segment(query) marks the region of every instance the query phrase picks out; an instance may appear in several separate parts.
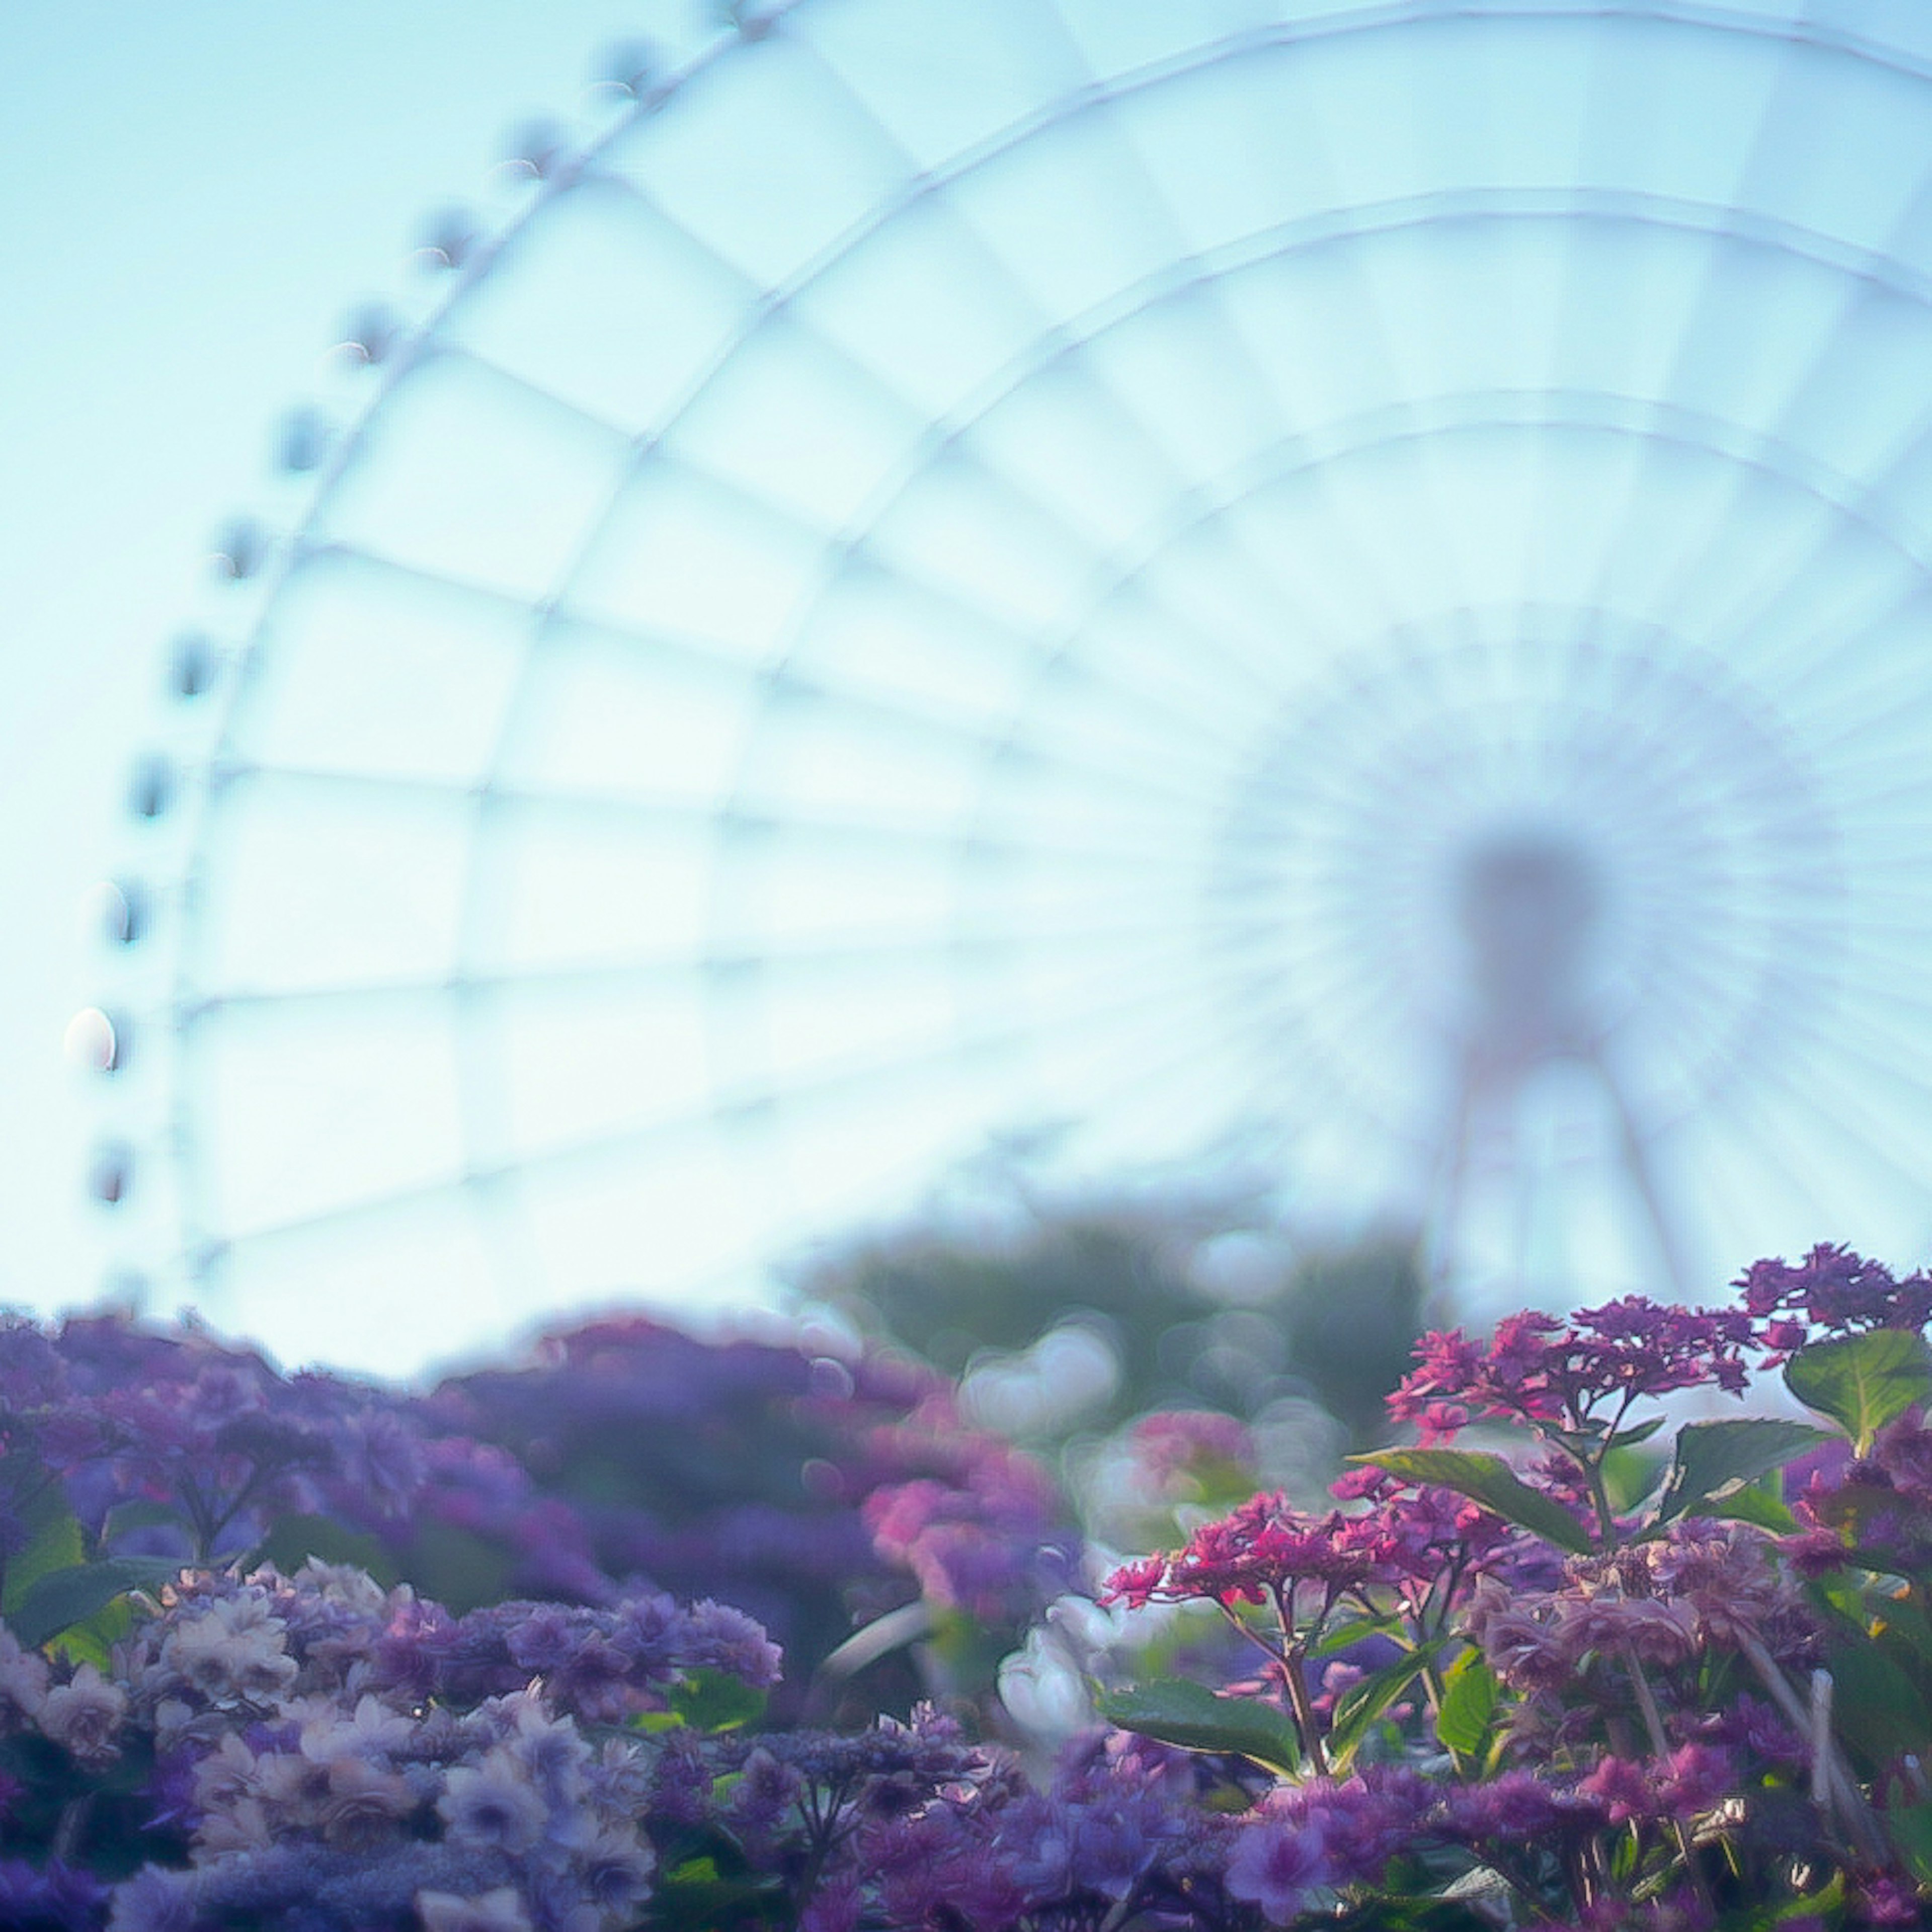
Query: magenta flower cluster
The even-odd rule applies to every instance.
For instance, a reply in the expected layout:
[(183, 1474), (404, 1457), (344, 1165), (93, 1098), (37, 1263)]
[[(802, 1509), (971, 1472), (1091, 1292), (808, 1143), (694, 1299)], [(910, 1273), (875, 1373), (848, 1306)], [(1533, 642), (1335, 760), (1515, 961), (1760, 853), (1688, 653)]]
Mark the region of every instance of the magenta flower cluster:
[(1843, 1246), (1820, 1244), (1795, 1266), (1780, 1258), (1762, 1259), (1753, 1264), (1738, 1282), (1746, 1311), (1763, 1326), (1762, 1338), (1768, 1348), (1782, 1357), (1802, 1346), (1818, 1331), (1838, 1335), (1880, 1328), (1916, 1332), (1932, 1320), (1932, 1276), (1918, 1271), (1898, 1278), (1889, 1268)]
[(1460, 1330), (1428, 1334), (1418, 1347), (1420, 1364), (1388, 1400), (1391, 1416), (1418, 1425), (1426, 1442), (1446, 1440), (1471, 1421), (1494, 1420), (1585, 1431), (1642, 1400), (1712, 1384), (1734, 1395), (1743, 1393), (1750, 1376), (1746, 1352), (1756, 1339), (1751, 1316), (1744, 1310), (1690, 1310), (1633, 1295), (1578, 1313), (1567, 1322), (1532, 1311), (1502, 1321), (1486, 1343), (1474, 1341)]

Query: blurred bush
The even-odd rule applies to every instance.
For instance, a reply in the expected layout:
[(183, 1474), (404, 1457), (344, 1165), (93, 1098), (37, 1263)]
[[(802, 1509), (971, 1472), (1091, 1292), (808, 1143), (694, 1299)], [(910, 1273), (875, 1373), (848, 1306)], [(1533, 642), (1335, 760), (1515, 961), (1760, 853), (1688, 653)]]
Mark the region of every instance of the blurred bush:
[(1212, 1466), (1225, 1462), (1230, 1490), (1256, 1478), (1308, 1490), (1324, 1484), (1343, 1454), (1378, 1443), (1385, 1426), (1382, 1399), (1407, 1370), (1419, 1327), (1423, 1286), (1412, 1246), (1394, 1238), (1318, 1249), (1292, 1241), (1260, 1195), (1173, 1186), (1129, 1190), (1054, 1202), (1018, 1181), (970, 1214), (938, 1209), (927, 1220), (823, 1250), (794, 1273), (794, 1286), (869, 1335), (908, 1349), (959, 1382), (962, 1408), (973, 1421), (1038, 1449), (1059, 1450), (1106, 1534), (1107, 1468), (1142, 1419), (1172, 1412), (1202, 1412), (1236, 1418), (1246, 1430), (1190, 1454), (1212, 1487)]

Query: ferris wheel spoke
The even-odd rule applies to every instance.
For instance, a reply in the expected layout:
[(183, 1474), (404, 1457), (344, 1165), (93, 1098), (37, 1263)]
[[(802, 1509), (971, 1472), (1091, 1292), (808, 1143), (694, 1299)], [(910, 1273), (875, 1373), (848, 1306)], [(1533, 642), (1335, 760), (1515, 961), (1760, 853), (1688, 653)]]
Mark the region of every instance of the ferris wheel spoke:
[[(866, 386), (896, 406), (904, 406), (907, 399), (867, 364), (852, 357), (835, 338), (820, 330), (814, 333), (820, 352), (838, 358), (846, 379)], [(1004, 393), (1010, 393), (1036, 370), (1040, 357), (1058, 355), (1060, 323), (1054, 318), (1036, 314), (1036, 343), (1004, 380)], [(1058, 526), (1072, 544), (1083, 542), (1083, 535), (1054, 504), (1029, 495), (1023, 481), (1003, 472), (997, 480), (1043, 526)], [(1160, 446), (1115, 395), (1109, 404), (1122, 422), (1131, 424), (1143, 440)], [(760, 312), (756, 326), (769, 330), (781, 315), (794, 328), (800, 326), (797, 311), (789, 305), (772, 311), (772, 320)], [(688, 404), (671, 412), (674, 425), (687, 413)], [(931, 587), (957, 596), (956, 587), (942, 584)], [(952, 446), (955, 455), (971, 446), (956, 441)], [(1203, 638), (1204, 646), (1212, 648), (1212, 640)]]
[[(512, 966), (466, 965), (456, 970), (391, 979), (271, 987), (236, 983), (182, 1002), (174, 1013), (174, 1024), (184, 1030), (224, 1013), (262, 1008), (295, 1019), (311, 1010), (377, 1002), (423, 1004), (440, 1000), (528, 993), (534, 996), (691, 989), (711, 974), (753, 968), (772, 976), (835, 974), (901, 963), (926, 966), (938, 951), (962, 970), (978, 959), (1005, 958), (1019, 944), (1016, 932), (987, 931), (946, 935), (938, 950), (931, 933), (894, 927), (842, 939), (834, 932), (808, 942), (788, 936), (785, 948), (736, 954), (682, 952), (659, 957), (521, 961)], [(1111, 956), (1122, 940), (1163, 929), (1157, 916), (1137, 905), (1127, 912), (1028, 926), (1026, 950), (1044, 960), (1064, 955)]]
[[(1916, 1189), (1925, 1156), (1922, 1130), (1917, 1136), (1918, 1154), (1892, 1142), (1886, 1130), (1916, 1124), (1922, 1103), (1922, 1088), (1894, 1090), (1895, 1071), (1883, 1052), (1858, 1049), (1847, 1052), (1834, 1040), (1834, 1069), (1817, 1063), (1806, 1070), (1807, 1078), (1781, 1075), (1775, 1082), (1805, 1108), (1808, 1124), (1822, 1131), (1846, 1156), (1845, 1173), (1860, 1174), (1867, 1186)], [(1844, 1074), (1856, 1069), (1856, 1085), (1847, 1082)]]
[[(478, 787), (434, 776), (259, 766), (230, 759), (214, 774), (224, 796), (245, 786), (291, 796), (354, 798), (362, 808), (383, 802), (455, 808), (480, 802), (495, 812), (547, 815), (558, 824), (599, 824), (645, 838), (676, 830), (710, 836), (722, 828), (740, 836), (760, 836), (777, 827), (768, 810), (722, 801), (606, 796), (550, 791), (533, 786)], [(1075, 837), (1055, 836), (1050, 828), (978, 828), (968, 837), (957, 825), (891, 820), (823, 810), (790, 814), (782, 822), (785, 840), (830, 854), (869, 850), (950, 859), (966, 851), (1012, 855), (1143, 876), (1150, 864), (1150, 849), (1144, 832), (1125, 818), (1112, 827), (1092, 824)]]
[[(1032, 291), (1001, 266), (1010, 289), (1034, 313), (1048, 355), (1057, 353), (1056, 345), (1064, 339), (1089, 348), (1098, 334), (1094, 320), (1086, 317), (1070, 318), (1041, 314)], [(1118, 380), (1108, 386), (1110, 405), (1118, 419), (1132, 429), (1184, 482), (1190, 467), (1177, 456), (1172, 437), (1144, 420), (1143, 413), (1123, 397)], [(1150, 285), (1130, 298), (1112, 326), (1144, 314), (1148, 304), (1172, 298), (1175, 278), (1164, 269)], [(992, 392), (992, 404), (995, 406), (1001, 394), (1012, 394), (1028, 372), (1024, 364), (1015, 364), (1013, 370), (997, 380)], [(1212, 635), (1201, 638), (1202, 648), (1211, 654), (1227, 655)], [(1220, 333), (1223, 352), (1238, 341), (1234, 332), (1224, 326)], [(933, 177), (936, 189), (944, 190), (957, 176), (951, 174)], [(1078, 111), (1092, 112), (1093, 100), (1083, 95)], [(1244, 346), (1238, 352), (1252, 373), (1252, 358)], [(989, 404), (984, 395), (975, 407), (982, 416)], [(1248, 668), (1236, 658), (1232, 666), (1238, 673)], [(986, 158), (975, 156), (970, 166), (977, 166)], [(897, 138), (879, 124), (887, 139)], [(984, 259), (995, 262), (998, 256), (988, 253)], [(969, 171), (964, 164), (957, 172)]]

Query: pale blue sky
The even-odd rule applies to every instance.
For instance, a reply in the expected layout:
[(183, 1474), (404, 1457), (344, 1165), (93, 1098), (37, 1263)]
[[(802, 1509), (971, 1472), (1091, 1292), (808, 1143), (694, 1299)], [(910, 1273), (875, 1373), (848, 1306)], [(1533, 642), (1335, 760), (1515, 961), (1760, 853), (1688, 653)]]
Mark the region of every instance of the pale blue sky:
[(104, 1260), (103, 1214), (83, 1197), (82, 1173), (98, 1114), (87, 1078), (62, 1058), (64, 1022), (100, 982), (106, 965), (77, 909), (87, 886), (128, 854), (120, 802), (130, 759), (158, 722), (166, 642), (202, 611), (210, 538), (228, 518), (273, 502), (269, 456), (278, 420), (310, 391), (332, 331), (357, 304), (397, 285), (422, 220), (452, 201), (488, 206), (489, 170), (518, 120), (577, 104), (598, 50), (614, 39), (680, 32), (682, 13), (658, 0), (550, 0), (540, 9), (506, 0), (183, 0), (163, 8), (130, 0), (0, 0), (0, 1298), (46, 1308), (92, 1295)]

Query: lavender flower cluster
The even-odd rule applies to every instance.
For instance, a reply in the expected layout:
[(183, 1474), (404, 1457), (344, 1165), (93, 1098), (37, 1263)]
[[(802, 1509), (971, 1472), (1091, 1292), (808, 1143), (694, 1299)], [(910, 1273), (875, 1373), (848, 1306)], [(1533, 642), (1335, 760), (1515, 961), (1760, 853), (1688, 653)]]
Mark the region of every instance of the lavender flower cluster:
[(1072, 1543), (1059, 1493), (1037, 1463), (961, 1420), (950, 1384), (905, 1358), (878, 1348), (830, 1352), (789, 1340), (706, 1341), (641, 1317), (598, 1322), (542, 1340), (522, 1365), (474, 1372), (421, 1396), (320, 1373), (284, 1376), (263, 1358), (190, 1327), (166, 1333), (112, 1313), (71, 1319), (51, 1332), (17, 1318), (0, 1322), (0, 1394), (11, 1454), (0, 1463), (0, 1562), (28, 1541), (55, 1480), (86, 1537), (101, 1553), (206, 1563), (268, 1553), (292, 1566), (308, 1552), (351, 1558), (459, 1609), (518, 1596), (608, 1605), (640, 1584), (743, 1606), (786, 1647), (796, 1688), (859, 1626), (920, 1600), (934, 1623), (956, 1616), (993, 1628), (1017, 1627), (1071, 1580)]

